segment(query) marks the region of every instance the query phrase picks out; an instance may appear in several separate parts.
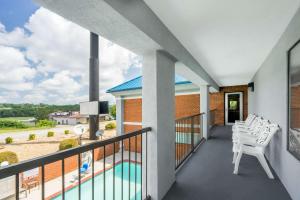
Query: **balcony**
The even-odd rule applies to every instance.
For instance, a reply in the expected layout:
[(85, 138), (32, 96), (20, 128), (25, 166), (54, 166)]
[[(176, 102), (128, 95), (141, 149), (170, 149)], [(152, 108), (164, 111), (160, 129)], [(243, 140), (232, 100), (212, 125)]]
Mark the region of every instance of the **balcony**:
[(211, 138), (202, 144), (181, 169), (176, 173), (176, 181), (164, 198), (164, 200), (202, 199), (217, 200), (221, 199), (228, 200), (238, 200), (242, 199), (249, 200), (264, 200), (268, 199), (277, 200), (285, 200), (292, 199), (277, 176), (274, 181), (269, 179), (261, 166), (255, 158), (245, 155), (241, 161), (239, 176), (233, 174), (232, 151), (231, 126), (216, 126), (211, 131)]
[[(271, 200), (300, 199), (299, 184), (300, 165), (299, 142), (300, 119), (298, 111), (291, 114), (289, 104), (293, 102), (293, 111), (299, 107), (299, 65), (300, 46), (293, 50), (300, 41), (300, 21), (299, 0), (291, 1), (280, 0), (273, 2), (269, 0), (255, 1), (232, 1), (226, 2), (207, 0), (202, 1), (106, 0), (62, 0), (58, 1), (42, 0), (35, 0), (40, 5), (89, 30), (90, 34), (90, 54), (89, 101), (99, 101), (99, 58), (101, 54), (98, 43), (98, 35), (126, 48), (143, 57), (142, 78), (134, 79), (135, 84), (125, 96), (124, 90), (133, 84), (128, 82), (116, 92), (118, 138), (95, 143), (0, 169), (0, 179), (8, 178), (15, 190), (15, 199), (21, 199), (23, 182), (21, 174), (29, 169), (38, 168), (40, 175), (38, 195), (40, 199), (53, 199), (46, 183), (46, 165), (59, 162), (53, 171), (58, 171), (62, 174), (57, 180), (57, 199), (151, 199), (155, 200), (166, 199), (254, 199)], [(239, 177), (233, 174), (230, 127), (225, 125), (246, 119), (248, 113), (255, 113), (279, 125), (281, 129), (266, 148), (265, 155), (277, 176), (274, 180), (269, 180), (256, 160), (245, 155), (241, 162)], [(187, 91), (196, 98), (192, 114), (204, 113), (199, 119), (191, 114), (186, 118), (176, 121), (176, 95), (185, 96)], [(92, 173), (88, 176), (91, 180), (81, 179), (81, 153), (92, 151)], [(140, 105), (132, 109), (140, 115), (132, 121), (125, 121), (124, 100), (139, 99)], [(65, 160), (75, 155), (75, 170), (77, 177), (70, 188), (69, 175), (65, 175)], [(98, 127), (98, 113), (90, 115), (90, 138), (95, 140)], [(124, 163), (124, 158), (129, 160), (128, 174), (115, 170), (118, 162)], [(126, 134), (124, 125), (138, 127), (138, 131)], [(100, 188), (96, 189), (94, 176), (101, 174)], [(72, 190), (73, 186), (77, 189), (73, 196), (68, 197), (67, 193)], [(101, 148), (99, 157), (95, 160), (95, 148)], [(175, 74), (184, 77), (186, 81), (176, 81)], [(111, 171), (109, 181), (106, 181), (106, 169)], [(183, 82), (192, 84), (182, 90)], [(138, 141), (137, 135), (146, 134)], [(287, 76), (288, 72), (294, 72), (293, 76)], [(89, 197), (82, 196), (88, 190)], [(295, 70), (290, 70), (290, 65), (294, 65)], [(185, 106), (192, 103), (184, 100)], [(294, 132), (291, 138), (289, 127)], [(296, 124), (289, 121), (292, 116)], [(214, 127), (210, 130), (214, 124), (223, 125)], [(294, 60), (289, 59), (296, 54)], [(110, 150), (106, 150), (106, 146), (110, 146)], [(228, 113), (234, 113), (231, 118)], [(123, 152), (129, 156), (123, 157)]]

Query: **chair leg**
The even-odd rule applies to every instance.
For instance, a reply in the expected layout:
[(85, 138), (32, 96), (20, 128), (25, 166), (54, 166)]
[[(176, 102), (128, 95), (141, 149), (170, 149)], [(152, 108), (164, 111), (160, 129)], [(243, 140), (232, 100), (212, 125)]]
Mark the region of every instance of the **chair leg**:
[(234, 164), (236, 160), (237, 156), (238, 153), (236, 152), (234, 152), (233, 157), (232, 163)]
[(264, 169), (270, 179), (274, 179), (274, 177), (271, 171), (265, 158), (263, 154), (259, 154), (258, 156), (257, 154), (257, 157), (260, 163)]
[(240, 162), (243, 152), (241, 151), (239, 152), (238, 153), (237, 157), (235, 161), (234, 172), (233, 171), (234, 174), (238, 174), (238, 170)]

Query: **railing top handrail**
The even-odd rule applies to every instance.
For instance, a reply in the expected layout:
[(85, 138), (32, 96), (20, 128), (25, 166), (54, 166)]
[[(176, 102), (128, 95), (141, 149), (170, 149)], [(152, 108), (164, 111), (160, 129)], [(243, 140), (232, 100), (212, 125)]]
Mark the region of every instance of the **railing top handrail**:
[(92, 142), (78, 147), (61, 151), (31, 159), (14, 164), (1, 168), (0, 169), (0, 179), (1, 179), (32, 169), (61, 160), (81, 153), (101, 147), (121, 141), (132, 137), (140, 135), (143, 133), (151, 131), (151, 127), (148, 127), (135, 131), (122, 135), (111, 138), (105, 140)]
[(203, 113), (200, 113), (193, 115), (188, 116), (176, 119), (175, 122), (182, 120), (188, 119), (193, 117), (200, 116), (205, 114), (205, 112), (201, 112)]

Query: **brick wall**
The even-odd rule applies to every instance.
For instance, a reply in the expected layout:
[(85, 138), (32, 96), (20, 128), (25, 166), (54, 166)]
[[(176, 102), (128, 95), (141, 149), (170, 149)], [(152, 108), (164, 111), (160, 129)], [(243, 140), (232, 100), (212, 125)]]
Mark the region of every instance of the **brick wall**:
[(210, 108), (211, 110), (216, 109), (215, 118), (215, 123), (218, 125), (224, 125), (225, 121), (225, 112), (224, 107), (225, 97), (225, 93), (238, 92), (243, 92), (243, 119), (247, 119), (246, 118), (248, 114), (248, 86), (246, 85), (243, 85), (239, 86), (220, 87), (220, 92), (210, 94)]
[[(132, 138), (124, 140), (124, 149), (127, 151), (129, 151), (129, 139), (130, 141), (130, 151), (134, 152), (136, 151), (140, 153), (141, 151), (141, 136), (137, 136), (136, 138)], [(124, 125), (124, 131), (125, 133), (129, 133), (137, 130), (139, 130), (143, 127), (140, 125)], [(137, 147), (136, 145), (137, 143)]]
[(176, 96), (175, 99), (175, 119), (176, 119), (193, 115), (200, 113), (200, 95), (198, 94), (193, 94), (189, 95), (184, 95)]
[[(49, 181), (62, 176), (62, 162), (60, 161), (56, 161), (58, 162), (55, 162), (45, 165), (45, 181)], [(76, 155), (65, 159), (65, 169), (64, 167), (65, 173), (69, 173), (70, 172), (78, 169), (78, 156)], [(94, 150), (95, 160), (98, 160), (103, 159), (104, 155), (103, 147)], [(112, 155), (113, 153), (113, 144), (112, 144), (105, 146), (105, 153), (106, 157)], [(116, 153), (119, 152), (120, 148), (118, 147), (120, 146), (119, 143), (116, 143), (115, 146), (115, 151)], [(41, 179), (41, 167), (39, 171), (40, 181)]]
[(126, 99), (128, 100), (124, 100), (124, 121), (127, 122), (141, 122), (142, 120), (142, 99)]
[[(219, 92), (210, 94), (210, 108), (211, 110), (215, 109), (215, 123), (218, 125), (224, 125), (225, 115), (224, 107), (225, 97), (225, 93), (236, 92), (243, 92), (243, 119), (247, 118), (248, 112), (248, 89), (247, 85), (237, 86), (221, 87)], [(200, 94), (192, 94), (190, 95), (181, 95), (175, 97), (175, 119), (192, 115), (196, 114), (200, 112)], [(142, 99), (130, 99), (124, 101), (124, 122), (142, 122)], [(125, 125), (125, 132), (137, 130), (137, 127), (132, 125)], [(132, 129), (128, 128), (128, 127), (132, 126)]]

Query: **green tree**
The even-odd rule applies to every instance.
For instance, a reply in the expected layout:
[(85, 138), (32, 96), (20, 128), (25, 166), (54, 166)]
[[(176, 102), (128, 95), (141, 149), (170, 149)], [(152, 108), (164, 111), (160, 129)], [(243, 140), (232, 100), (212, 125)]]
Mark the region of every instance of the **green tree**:
[(116, 118), (116, 105), (115, 104), (111, 106), (110, 107), (109, 112), (112, 117)]
[(35, 117), (39, 122), (39, 120), (43, 120), (48, 119), (48, 116), (51, 112), (49, 108), (45, 107), (39, 107), (41, 108), (37, 108), (35, 114), (34, 118)]

